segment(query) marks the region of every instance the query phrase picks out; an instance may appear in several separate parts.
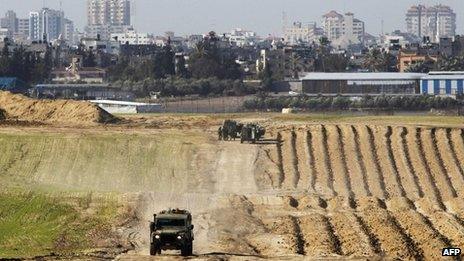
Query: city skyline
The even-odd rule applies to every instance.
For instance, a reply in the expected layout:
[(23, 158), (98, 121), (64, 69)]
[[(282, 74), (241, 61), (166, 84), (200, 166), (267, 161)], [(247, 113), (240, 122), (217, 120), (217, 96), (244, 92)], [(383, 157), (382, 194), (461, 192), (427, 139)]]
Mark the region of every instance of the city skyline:
[[(213, 29), (219, 33), (226, 32), (233, 28), (239, 27), (254, 31), (263, 36), (270, 35), (281, 36), (283, 24), (282, 19), (282, 12), (286, 13), (288, 24), (298, 21), (307, 22), (314, 21), (321, 25), (322, 15), (333, 9), (342, 13), (350, 11), (366, 23), (366, 32), (378, 36), (382, 30), (382, 19), (384, 23), (384, 32), (387, 33), (397, 29), (406, 31), (405, 15), (408, 8), (412, 5), (418, 4), (435, 5), (437, 1), (419, 1), (401, 0), (388, 2), (377, 0), (368, 1), (354, 0), (342, 0), (312, 1), (292, 0), (288, 1), (262, 0), (249, 1), (239, 0), (233, 2), (213, 0), (162, 0), (158, 1), (148, 0), (132, 0), (136, 3), (132, 7), (132, 22), (137, 31), (158, 34), (162, 34), (166, 31), (173, 31), (180, 35), (204, 33)], [(82, 32), (87, 23), (86, 10), (86, 0), (62, 0), (62, 8), (68, 18), (74, 21), (78, 29)], [(14, 10), (20, 18), (27, 16), (30, 11), (37, 10), (43, 7), (43, 2), (36, 0), (0, 0), (0, 14), (4, 14), (8, 10)], [(463, 18), (459, 15), (464, 13), (464, 5), (459, 4), (459, 0), (443, 0), (438, 3), (450, 6), (457, 14), (457, 33), (462, 34), (464, 28), (460, 25)], [(45, 0), (45, 6), (59, 10), (60, 6), (60, 0)], [(380, 6), (383, 12), (370, 11)], [(221, 10), (228, 10), (227, 14)]]

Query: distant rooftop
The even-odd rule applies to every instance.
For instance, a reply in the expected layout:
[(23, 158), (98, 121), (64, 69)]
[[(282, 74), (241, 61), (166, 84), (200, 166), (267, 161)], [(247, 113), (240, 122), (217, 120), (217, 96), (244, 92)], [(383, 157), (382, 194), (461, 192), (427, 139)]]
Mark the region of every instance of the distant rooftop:
[(338, 17), (340, 18), (344, 18), (342, 17), (344, 16), (339, 13), (333, 10), (331, 11), (323, 16), (323, 17), (332, 18)]
[(428, 74), (416, 73), (309, 73), (304, 76), (301, 80), (418, 80), (427, 75)]

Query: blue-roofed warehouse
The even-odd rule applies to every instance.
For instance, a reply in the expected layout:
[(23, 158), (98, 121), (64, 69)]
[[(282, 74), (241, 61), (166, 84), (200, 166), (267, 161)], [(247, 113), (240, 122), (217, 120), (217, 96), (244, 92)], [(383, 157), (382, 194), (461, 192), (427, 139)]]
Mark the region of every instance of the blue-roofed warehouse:
[(462, 95), (464, 92), (464, 72), (430, 72), (428, 75), (421, 78), (421, 94), (440, 95), (448, 95), (446, 96)]
[(0, 77), (0, 91), (9, 91), (13, 93), (26, 93), (28, 89), (28, 85), (23, 81), (18, 78), (14, 77)]

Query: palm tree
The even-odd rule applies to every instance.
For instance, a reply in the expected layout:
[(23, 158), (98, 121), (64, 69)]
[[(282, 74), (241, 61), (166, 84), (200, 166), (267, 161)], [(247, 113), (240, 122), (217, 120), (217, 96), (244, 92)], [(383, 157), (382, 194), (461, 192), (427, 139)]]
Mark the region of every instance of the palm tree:
[(455, 56), (453, 57), (442, 57), (440, 58), (437, 66), (439, 71), (464, 71), (464, 56)]
[(207, 55), (208, 51), (206, 50), (206, 46), (204, 42), (202, 41), (198, 43), (195, 45), (195, 49), (194, 53), (199, 57), (202, 57)]
[(433, 59), (427, 58), (426, 59), (426, 60), (410, 65), (406, 70), (406, 72), (425, 73), (427, 73), (435, 68), (435, 62)]
[(299, 77), (299, 72), (303, 71), (305, 66), (303, 59), (297, 54), (294, 52), (293, 51), (289, 58), (289, 61), (293, 78), (296, 79)]
[(330, 41), (325, 37), (321, 37), (319, 41), (319, 47), (317, 51), (318, 57), (319, 55), (322, 62), (322, 68), (324, 72), (326, 71), (325, 68), (325, 63), (326, 55), (327, 57), (330, 53)]
[(367, 69), (372, 72), (377, 72), (382, 66), (382, 57), (383, 55), (379, 48), (378, 50), (376, 47), (376, 49), (372, 49), (365, 57), (363, 63), (363, 67)]

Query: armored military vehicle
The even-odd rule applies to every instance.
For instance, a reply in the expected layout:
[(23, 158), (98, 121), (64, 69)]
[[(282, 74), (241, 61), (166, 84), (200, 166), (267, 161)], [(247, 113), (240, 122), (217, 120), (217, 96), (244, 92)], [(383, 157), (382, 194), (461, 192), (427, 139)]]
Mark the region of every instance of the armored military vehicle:
[(193, 231), (194, 225), (192, 225), (192, 215), (186, 210), (173, 209), (175, 210), (166, 210), (154, 215), (154, 221), (150, 223), (150, 255), (154, 255), (161, 254), (161, 250), (180, 250), (182, 256), (190, 256), (193, 252), (193, 244), (194, 236)]
[(265, 134), (265, 128), (260, 126), (257, 124), (250, 123), (243, 126), (241, 133), (241, 143), (248, 142), (255, 143), (261, 139)]
[(234, 140), (240, 136), (242, 127), (243, 127), (243, 124), (237, 123), (236, 121), (230, 120), (225, 120), (222, 127), (219, 128), (218, 133), (219, 139), (226, 140), (224, 141), (230, 140)]

